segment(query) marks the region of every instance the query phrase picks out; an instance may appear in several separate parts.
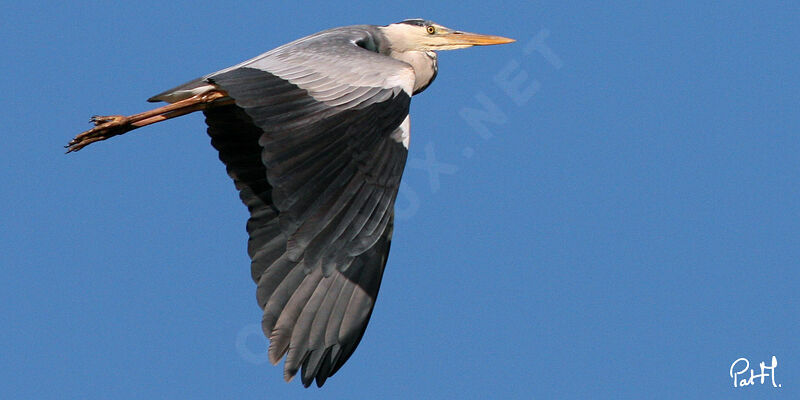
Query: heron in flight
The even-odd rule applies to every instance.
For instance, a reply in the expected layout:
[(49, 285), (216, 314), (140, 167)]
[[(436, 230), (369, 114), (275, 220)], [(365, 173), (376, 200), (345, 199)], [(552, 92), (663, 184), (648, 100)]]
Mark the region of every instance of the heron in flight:
[(93, 116), (94, 128), (78, 135), (66, 146), (69, 152), (147, 125), (197, 111), (205, 113), (208, 134), (250, 215), (246, 225), (252, 278), (257, 284), (257, 302), (263, 310), (262, 327), (270, 342), (268, 356), (273, 365), (285, 358), (284, 379), (291, 380), (301, 368), (301, 383), (307, 387), (315, 380), (319, 387), (347, 361), (362, 338), (373, 309), (387, 259), (393, 230), (394, 204), (408, 152), (410, 99), (427, 88), (437, 75), (437, 51), (514, 42), (508, 38), (457, 31), (426, 20), (412, 19), (384, 26), (362, 25), (334, 28), (293, 41), (240, 64), (218, 71), (149, 98), (151, 102), (164, 101), (169, 105), (131, 116)]

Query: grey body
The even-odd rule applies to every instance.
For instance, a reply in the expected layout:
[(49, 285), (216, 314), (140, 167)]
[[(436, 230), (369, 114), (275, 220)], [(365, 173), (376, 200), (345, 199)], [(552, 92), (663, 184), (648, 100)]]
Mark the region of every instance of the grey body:
[[(402, 89), (410, 95), (421, 93), (435, 79), (438, 70), (437, 55), (432, 51), (398, 51), (390, 48), (381, 27), (372, 25), (358, 25), (330, 29), (293, 41), (249, 60), (198, 79), (151, 97), (148, 101), (161, 101), (174, 102), (212, 88), (215, 77), (242, 68), (251, 68), (266, 71), (288, 81), (309, 92), (316, 100), (328, 102), (332, 105), (340, 105), (360, 93), (349, 96), (337, 90), (364, 88), (382, 88), (395, 90)], [(384, 96), (372, 100), (379, 101), (386, 100)]]
[(302, 367), (302, 381), (307, 387), (315, 378), (319, 387), (347, 361), (361, 339), (374, 306), (391, 241), (395, 200), (406, 159), (409, 133), (408, 112), (411, 95), (427, 86), (436, 74), (423, 73), (419, 82), (411, 62), (423, 62), (428, 69), (435, 64), (435, 52), (393, 57), (382, 32), (376, 26), (362, 25), (331, 29), (284, 45), (250, 60), (154, 96), (151, 100), (176, 101), (212, 88), (224, 90), (236, 101), (233, 105), (206, 110), (208, 132), (251, 215), (247, 225), (252, 276), (257, 285), (257, 300), (263, 311), (263, 330), (270, 339), (269, 358), (275, 364), (286, 354), (285, 376), (288, 380)]

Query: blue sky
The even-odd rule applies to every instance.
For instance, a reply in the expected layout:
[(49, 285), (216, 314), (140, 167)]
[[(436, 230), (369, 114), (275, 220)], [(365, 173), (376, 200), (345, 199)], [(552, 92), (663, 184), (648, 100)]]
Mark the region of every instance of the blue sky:
[[(776, 2), (739, 2), (656, 5), (612, 1), (597, 5), (545, 2), (498, 3), (466, 1), (339, 3), (327, 2), (134, 2), (113, 6), (104, 2), (6, 2), (0, 15), (3, 82), (0, 159), (2, 226), (0, 230), (0, 398), (71, 398), (555, 398), (800, 398), (800, 269), (800, 99), (799, 6)], [(429, 18), (449, 27), (516, 38), (516, 44), (440, 53), (437, 81), (413, 102), (411, 152), (400, 197), (392, 251), (374, 314), (358, 351), (322, 390), (283, 383), (281, 369), (267, 364), (246, 251), (245, 210), (209, 143), (200, 114), (156, 125), (65, 156), (62, 147), (95, 114), (134, 113), (148, 108), (145, 98), (201, 75), (232, 65), (296, 38), (338, 25), (385, 24), (413, 17)], [(777, 358), (776, 389), (770, 383), (735, 389), (728, 372), (736, 358), (747, 357), (752, 366)], [(483, 122), (463, 117), (483, 112)]]

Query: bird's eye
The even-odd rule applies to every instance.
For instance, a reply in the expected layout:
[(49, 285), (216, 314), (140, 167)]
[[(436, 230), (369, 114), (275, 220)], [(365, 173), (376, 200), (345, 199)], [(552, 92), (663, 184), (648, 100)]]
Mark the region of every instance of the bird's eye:
[(436, 32), (436, 28), (433, 26), (427, 26), (427, 28), (426, 29), (428, 34), (434, 34)]

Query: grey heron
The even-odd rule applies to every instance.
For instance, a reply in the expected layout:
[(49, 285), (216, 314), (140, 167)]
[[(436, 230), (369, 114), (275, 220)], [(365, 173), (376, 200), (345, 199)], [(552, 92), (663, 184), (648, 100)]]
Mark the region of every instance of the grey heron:
[(257, 301), (263, 311), (262, 328), (269, 340), (268, 357), (274, 365), (285, 357), (284, 378), (289, 382), (302, 367), (301, 381), (306, 388), (315, 380), (319, 387), (347, 361), (362, 338), (373, 309), (387, 259), (393, 230), (394, 204), (406, 160), (409, 142), (409, 107), (411, 97), (426, 89), (437, 75), (437, 51), (514, 42), (508, 38), (457, 31), (426, 20), (412, 19), (384, 26), (362, 25), (334, 28), (293, 41), (240, 64), (215, 72), (151, 97), (150, 102), (165, 101), (168, 105), (135, 115), (92, 117), (95, 127), (76, 136), (66, 147), (70, 153), (91, 144), (153, 123), (197, 111), (205, 113), (208, 134), (250, 215), (246, 225), (252, 278), (257, 283)]

